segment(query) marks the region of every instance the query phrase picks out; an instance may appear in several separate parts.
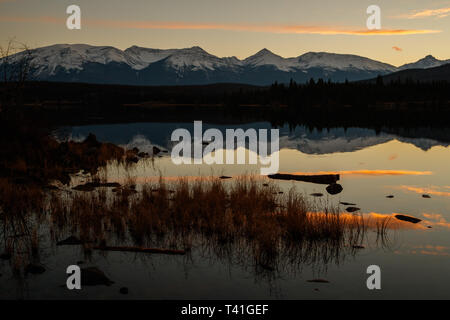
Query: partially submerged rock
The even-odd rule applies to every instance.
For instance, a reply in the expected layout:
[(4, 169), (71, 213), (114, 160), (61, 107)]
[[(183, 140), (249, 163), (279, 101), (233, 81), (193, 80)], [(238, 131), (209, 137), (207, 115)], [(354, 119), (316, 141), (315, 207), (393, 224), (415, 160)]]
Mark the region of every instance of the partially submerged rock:
[(323, 197), (324, 196), (323, 193), (312, 193), (311, 196), (316, 197)]
[(354, 207), (350, 207), (346, 208), (346, 211), (350, 213), (356, 212), (361, 210), (360, 208)]
[(90, 268), (85, 268), (81, 269), (81, 284), (85, 286), (93, 286), (102, 285), (109, 286), (113, 284), (114, 282), (109, 279), (104, 273), (104, 272), (95, 267), (88, 267)]
[(74, 236), (69, 236), (67, 239), (63, 240), (57, 242), (57, 246), (70, 245), (80, 245), (84, 243), (81, 240)]
[(226, 179), (230, 179), (233, 177), (227, 176), (223, 176), (219, 177), (219, 179), (226, 180)]
[(432, 197), (430, 195), (426, 194), (425, 194), (421, 196), (424, 198), (429, 199)]
[(0, 259), (3, 260), (10, 260), (12, 256), (10, 253), (4, 253), (0, 255)]
[(357, 204), (353, 203), (345, 202), (340, 202), (341, 205), (348, 206), (354, 206)]
[(93, 191), (97, 188), (102, 187), (119, 188), (121, 185), (118, 183), (106, 183), (94, 182), (90, 182), (88, 183), (74, 187), (72, 189), (77, 191), (81, 191), (88, 192)]
[(156, 155), (160, 153), (161, 151), (162, 150), (155, 146), (153, 146), (152, 152), (153, 150), (153, 155)]
[(307, 280), (307, 282), (316, 283), (329, 283), (329, 281), (324, 279), (313, 279), (311, 280)]
[(395, 215), (395, 217), (396, 219), (412, 223), (416, 224), (422, 221), (421, 219), (410, 216), (404, 215)]
[(150, 155), (146, 152), (140, 152), (138, 155), (139, 157), (144, 158), (148, 158), (149, 156)]
[(46, 270), (42, 265), (38, 264), (34, 264), (30, 263), (25, 268), (25, 273), (28, 274), (41, 274), (45, 272)]
[(391, 199), (394, 198), (394, 195), (389, 195), (385, 197)]
[(343, 187), (340, 184), (334, 183), (327, 186), (326, 190), (329, 194), (334, 195), (341, 193), (343, 191)]

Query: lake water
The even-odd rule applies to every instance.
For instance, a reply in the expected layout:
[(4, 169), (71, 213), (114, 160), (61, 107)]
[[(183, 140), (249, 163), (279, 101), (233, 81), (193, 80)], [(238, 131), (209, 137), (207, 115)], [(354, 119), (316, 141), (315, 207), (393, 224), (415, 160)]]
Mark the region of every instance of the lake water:
[[(385, 243), (378, 245), (371, 241), (374, 235), (369, 235), (364, 249), (322, 265), (305, 263), (293, 269), (271, 273), (257, 273), (245, 266), (216, 258), (200, 250), (193, 252), (192, 257), (154, 256), (143, 257), (138, 254), (114, 252), (106, 254), (94, 254), (89, 264), (101, 268), (115, 283), (112, 287), (86, 287), (75, 293), (59, 286), (65, 283), (67, 266), (83, 259), (82, 249), (75, 247), (49, 247), (44, 259), (48, 272), (41, 275), (29, 277), (19, 285), (4, 267), (0, 279), (1, 287), (0, 298), (23, 298), (152, 299), (367, 299), (373, 298), (430, 299), (450, 299), (450, 148), (447, 142), (429, 135), (414, 137), (358, 128), (339, 128), (320, 131), (302, 127), (292, 128), (286, 127), (280, 128), (279, 172), (305, 174), (339, 173), (343, 192), (332, 196), (325, 191), (326, 185), (288, 181), (277, 182), (284, 191), (294, 188), (316, 203), (318, 207), (327, 204), (338, 206), (344, 211), (346, 207), (339, 202), (354, 203), (364, 215), (376, 217), (400, 214), (417, 217), (424, 220), (417, 225), (403, 222), (390, 229)], [(174, 165), (171, 159), (171, 133), (177, 128), (193, 129), (193, 123), (136, 123), (132, 124), (97, 125), (63, 128), (56, 133), (59, 138), (83, 139), (90, 133), (95, 134), (98, 140), (151, 152), (153, 146), (169, 151), (151, 159), (143, 159), (130, 171), (138, 184), (157, 179), (160, 175), (168, 179), (181, 176), (192, 177), (215, 175), (235, 176), (258, 173), (260, 166), (242, 165)], [(371, 265), (378, 265), (381, 269), (382, 289), (371, 291), (366, 287), (367, 269)], [(239, 128), (271, 129), (271, 124), (262, 122), (242, 125), (226, 125), (204, 124), (204, 130), (215, 127), (221, 130)], [(111, 164), (107, 169), (109, 180), (122, 182), (125, 176), (121, 168)], [(310, 283), (307, 279), (326, 278), (330, 283)], [(126, 297), (118, 293), (123, 285), (131, 290)], [(312, 197), (311, 193), (322, 193), (324, 197)]]

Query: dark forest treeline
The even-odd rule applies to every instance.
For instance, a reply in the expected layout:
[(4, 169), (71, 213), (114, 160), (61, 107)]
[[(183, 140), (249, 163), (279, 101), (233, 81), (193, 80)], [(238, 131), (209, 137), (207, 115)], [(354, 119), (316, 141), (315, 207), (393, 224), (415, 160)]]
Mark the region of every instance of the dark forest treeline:
[(147, 102), (158, 102), (172, 104), (223, 104), (228, 106), (245, 104), (272, 105), (287, 105), (293, 107), (310, 107), (330, 105), (370, 106), (379, 103), (407, 103), (412, 102), (423, 103), (447, 104), (450, 98), (450, 83), (444, 81), (423, 83), (410, 81), (383, 83), (383, 78), (379, 77), (376, 81), (336, 83), (319, 79), (318, 81), (311, 80), (305, 84), (298, 84), (293, 80), (288, 84), (281, 84), (275, 83), (268, 87), (262, 87), (239, 84), (218, 84), (199, 86), (139, 86), (109, 85), (78, 83), (28, 82), (22, 85), (19, 97), (17, 90), (11, 91), (11, 85), (0, 84), (1, 103), (6, 104), (14, 104), (16, 99), (20, 98), (20, 103), (42, 103), (50, 101), (59, 103), (70, 102), (89, 105), (98, 104), (120, 105)]
[(305, 124), (318, 127), (343, 126), (364, 126), (368, 127), (397, 126), (409, 127), (418, 126), (447, 126), (450, 113), (450, 83), (444, 82), (416, 83), (411, 81), (383, 83), (382, 77), (373, 82), (356, 82), (334, 83), (321, 80), (316, 81), (312, 80), (306, 84), (298, 84), (293, 81), (288, 84), (275, 83), (267, 88), (236, 84), (221, 84), (202, 86), (149, 87), (72, 83), (28, 82), (24, 84), (18, 97), (16, 91), (10, 92), (7, 87), (0, 85), (0, 100), (2, 110), (18, 114), (22, 117), (32, 116), (60, 124), (74, 123), (124, 121), (189, 121), (193, 120), (216, 121), (269, 121), (275, 124)]
[(312, 79), (306, 84), (298, 84), (292, 80), (289, 85), (275, 83), (270, 87), (262, 89), (233, 92), (227, 98), (228, 104), (258, 104), (263, 105), (280, 104), (295, 108), (310, 108), (331, 106), (342, 107), (363, 107), (380, 106), (391, 107), (408, 105), (435, 106), (445, 109), (448, 105), (450, 100), (450, 82), (440, 82), (420, 83), (411, 81), (383, 83), (383, 79), (379, 77), (375, 82), (350, 82), (340, 83), (326, 82), (320, 79), (316, 82)]

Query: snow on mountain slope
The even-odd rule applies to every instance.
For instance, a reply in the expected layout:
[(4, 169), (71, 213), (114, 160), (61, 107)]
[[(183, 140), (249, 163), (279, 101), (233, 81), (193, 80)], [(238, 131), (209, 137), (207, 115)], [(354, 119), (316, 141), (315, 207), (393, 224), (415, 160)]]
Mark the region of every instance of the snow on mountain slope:
[[(93, 46), (82, 44), (76, 44), (72, 45), (64, 44), (59, 44), (31, 50), (31, 63), (33, 67), (37, 68), (37, 75), (45, 74), (50, 75), (54, 74), (57, 67), (60, 67), (66, 70), (82, 70), (82, 65), (87, 62), (94, 62), (104, 64), (112, 62), (116, 62), (129, 64), (129, 59), (122, 51), (113, 47), (105, 46)], [(21, 58), (25, 53), (21, 52), (13, 56), (12, 60)]]
[(377, 71), (382, 70), (390, 72), (394, 72), (397, 68), (391, 65), (380, 62), (356, 55), (340, 54), (321, 52), (309, 52), (298, 57), (298, 65), (300, 69), (319, 68), (339, 70), (357, 69), (367, 71)]
[(243, 60), (243, 64), (247, 66), (256, 67), (267, 65), (274, 66), (278, 69), (287, 72), (294, 71), (295, 68), (298, 67), (297, 58), (284, 58), (280, 56), (273, 53), (267, 49), (263, 49), (254, 55), (247, 58)]
[[(66, 71), (75, 70), (82, 70), (82, 65), (87, 62), (105, 64), (112, 62), (121, 63), (125, 63), (135, 70), (141, 70), (153, 63), (165, 59), (170, 66), (176, 69), (183, 69), (189, 67), (193, 70), (213, 70), (217, 67), (235, 67), (241, 65), (241, 61), (234, 57), (230, 58), (220, 58), (210, 54), (199, 47), (195, 47), (183, 49), (168, 49), (166, 50), (145, 48), (134, 46), (123, 51), (113, 47), (105, 46), (93, 46), (82, 44), (59, 44), (31, 50), (32, 59), (31, 64), (37, 68), (37, 75), (53, 75), (58, 67), (65, 69)], [(19, 53), (13, 56), (12, 61), (24, 56), (25, 53)]]
[(413, 63), (406, 64), (400, 67), (399, 66), (399, 70), (414, 69), (426, 69), (436, 67), (438, 67), (442, 65), (450, 63), (450, 59), (448, 60), (439, 60), (432, 56), (433, 55), (429, 55)]
[(199, 47), (180, 49), (153, 49), (133, 46), (123, 51), (109, 46), (93, 46), (82, 44), (57, 44), (32, 50), (33, 64), (40, 70), (52, 74), (58, 66), (68, 70), (76, 69), (81, 70), (83, 62), (92, 62), (106, 64), (112, 62), (125, 63), (135, 70), (141, 70), (153, 63), (165, 59), (173, 68), (183, 68), (190, 67), (197, 69), (213, 70), (217, 67), (226, 67), (235, 68), (242, 66), (258, 67), (267, 65), (274, 66), (279, 70), (287, 72), (312, 68), (324, 68), (337, 70), (358, 69), (369, 71), (379, 70), (396, 71), (396, 67), (359, 56), (327, 53), (307, 53), (296, 58), (284, 58), (265, 49), (243, 60), (239, 60), (235, 57), (225, 58), (220, 58), (209, 53)]
[(201, 48), (197, 46), (190, 48), (177, 50), (167, 58), (167, 63), (174, 68), (180, 70), (180, 69), (189, 68), (194, 71), (201, 70), (214, 70), (219, 67), (229, 67), (233, 68), (235, 65), (240, 63), (237, 60), (220, 58), (216, 56), (210, 54)]
[[(123, 82), (147, 84), (158, 84), (158, 79), (165, 78), (164, 83), (179, 83), (180, 78), (187, 79), (185, 84), (232, 81), (243, 81), (250, 84), (265, 85), (270, 84), (274, 79), (284, 81), (290, 78), (300, 82), (305, 81), (312, 77), (328, 78), (334, 81), (341, 81), (345, 78), (351, 81), (372, 78), (379, 74), (385, 75), (400, 70), (394, 66), (367, 58), (355, 55), (320, 52), (309, 52), (298, 57), (284, 58), (265, 49), (243, 60), (233, 57), (218, 57), (207, 52), (198, 46), (190, 48), (178, 49), (153, 49), (133, 46), (125, 50), (121, 50), (110, 46), (94, 46), (83, 44), (59, 44), (31, 50), (31, 63), (34, 70), (34, 78), (43, 80), (54, 79), (68, 81), (121, 82), (122, 75), (126, 78)], [(412, 68), (428, 68), (450, 63), (450, 60), (438, 60), (430, 55), (416, 62), (399, 67), (401, 70)], [(100, 71), (94, 66), (88, 70), (87, 63), (96, 63), (106, 65), (108, 72)], [(160, 62), (164, 67), (157, 66), (150, 72), (138, 72)], [(11, 57), (10, 62), (23, 57), (26, 53), (19, 53)], [(111, 74), (115, 75), (116, 79), (110, 79)], [(205, 74), (195, 73), (202, 70)]]
[(167, 49), (165, 50), (161, 49), (157, 49), (145, 48), (136, 46), (132, 46), (123, 52), (129, 57), (129, 63), (132, 68), (136, 70), (140, 70), (146, 68), (152, 63), (162, 60), (175, 53), (178, 49)]

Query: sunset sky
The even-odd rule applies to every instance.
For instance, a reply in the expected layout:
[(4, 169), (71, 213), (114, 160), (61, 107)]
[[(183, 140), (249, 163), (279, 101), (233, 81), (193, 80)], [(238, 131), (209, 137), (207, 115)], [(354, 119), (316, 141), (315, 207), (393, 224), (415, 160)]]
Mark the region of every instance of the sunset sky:
[[(450, 59), (450, 1), (434, 0), (430, 1), (416, 0), (320, 0), (314, 1), (292, 0), (133, 0), (127, 1), (109, 0), (0, 0), (0, 43), (4, 44), (11, 37), (32, 47), (37, 47), (59, 43), (85, 43), (93, 45), (109, 45), (124, 49), (133, 45), (155, 48), (180, 48), (198, 46), (217, 56), (235, 56), (245, 58), (264, 48), (285, 57), (294, 57), (310, 51), (320, 51), (357, 54), (396, 65), (412, 62), (431, 54), (440, 59)], [(366, 28), (366, 8), (373, 3), (381, 7), (382, 31), (375, 34)], [(65, 25), (67, 17), (66, 8), (72, 4), (80, 5), (82, 14), (82, 30), (68, 30)]]

